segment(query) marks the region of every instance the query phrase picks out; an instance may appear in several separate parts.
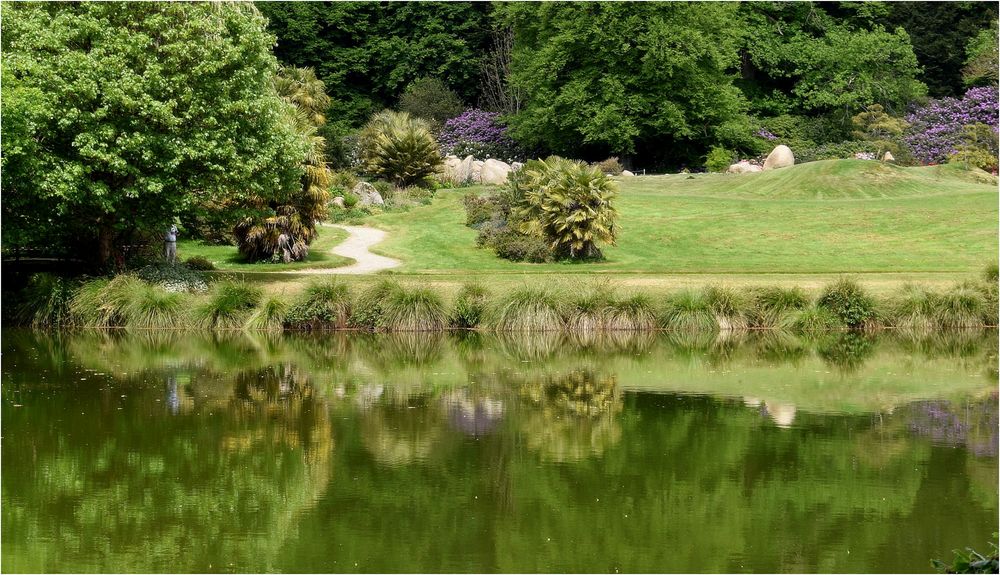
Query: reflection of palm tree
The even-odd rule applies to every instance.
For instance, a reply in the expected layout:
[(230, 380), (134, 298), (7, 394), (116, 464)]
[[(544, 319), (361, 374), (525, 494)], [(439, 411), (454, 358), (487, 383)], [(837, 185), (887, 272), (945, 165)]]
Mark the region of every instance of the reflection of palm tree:
[(405, 406), (381, 405), (374, 406), (363, 413), (361, 426), (363, 441), (367, 449), (378, 462), (393, 467), (429, 459), (435, 451), (442, 436), (442, 424), (437, 409), (427, 409), (425, 405), (409, 409)]

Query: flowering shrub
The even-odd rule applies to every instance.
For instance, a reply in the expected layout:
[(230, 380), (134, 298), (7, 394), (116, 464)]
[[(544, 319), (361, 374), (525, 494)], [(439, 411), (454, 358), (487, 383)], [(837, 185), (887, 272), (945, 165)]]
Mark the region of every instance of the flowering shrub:
[(905, 119), (911, 126), (904, 136), (904, 140), (916, 159), (922, 163), (939, 163), (957, 151), (963, 140), (963, 126), (979, 123), (985, 124), (997, 133), (998, 95), (996, 88), (990, 87), (978, 87), (968, 90), (962, 99), (946, 98), (932, 100), (925, 105), (914, 110)]
[(778, 138), (777, 136), (769, 131), (765, 128), (760, 128), (756, 133), (757, 136), (766, 140), (771, 141), (777, 140)]
[(854, 159), (867, 160), (875, 160), (875, 154), (870, 152), (858, 152), (854, 154)]
[(471, 108), (460, 115), (446, 121), (438, 139), (443, 153), (463, 157), (470, 154), (478, 159), (497, 158), (509, 163), (522, 158), (523, 154), (517, 145), (507, 134), (507, 127), (499, 122), (500, 114)]

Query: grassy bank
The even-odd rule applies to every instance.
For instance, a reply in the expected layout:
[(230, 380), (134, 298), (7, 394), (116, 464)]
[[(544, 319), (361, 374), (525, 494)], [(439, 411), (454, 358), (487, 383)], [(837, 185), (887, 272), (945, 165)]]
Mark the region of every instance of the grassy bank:
[(359, 329), (373, 331), (441, 331), (449, 329), (473, 329), (501, 332), (561, 331), (572, 333), (661, 330), (703, 332), (757, 330), (785, 330), (802, 333), (847, 329), (867, 330), (887, 328), (922, 330), (991, 326), (997, 325), (997, 271), (993, 266), (978, 280), (961, 282), (943, 290), (914, 285), (883, 294), (872, 294), (853, 280), (842, 278), (811, 293), (802, 289), (777, 286), (738, 287), (713, 285), (664, 293), (649, 293), (604, 282), (567, 289), (541, 282), (508, 289), (469, 283), (453, 293), (427, 286), (409, 286), (390, 279), (351, 285), (336, 279), (312, 280), (298, 294), (269, 294), (257, 284), (224, 279), (215, 282), (206, 293), (173, 292), (130, 275), (89, 281), (81, 285), (39, 274), (22, 296), (16, 317), (21, 323), (44, 327), (241, 330), (255, 331)]
[(365, 223), (390, 231), (388, 239), (372, 251), (404, 261), (398, 272), (435, 275), (496, 274), (601, 274), (616, 277), (643, 274), (797, 274), (970, 273), (997, 256), (997, 180), (982, 172), (970, 172), (953, 165), (906, 168), (859, 160), (833, 160), (804, 164), (776, 171), (743, 175), (705, 174), (623, 178), (617, 206), (621, 215), (618, 245), (605, 250), (606, 262), (582, 264), (533, 264), (509, 262), (475, 246), (476, 231), (465, 226), (461, 198), (467, 193), (485, 193), (485, 187), (439, 191), (430, 205), (416, 207), (405, 213), (387, 213), (369, 217)]

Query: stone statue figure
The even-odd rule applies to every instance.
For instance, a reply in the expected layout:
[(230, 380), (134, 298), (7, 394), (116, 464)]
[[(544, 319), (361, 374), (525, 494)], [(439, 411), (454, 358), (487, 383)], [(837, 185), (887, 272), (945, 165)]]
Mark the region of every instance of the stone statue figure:
[(176, 225), (172, 225), (164, 237), (165, 245), (165, 256), (168, 262), (172, 264), (176, 262), (176, 242), (178, 233), (178, 229)]

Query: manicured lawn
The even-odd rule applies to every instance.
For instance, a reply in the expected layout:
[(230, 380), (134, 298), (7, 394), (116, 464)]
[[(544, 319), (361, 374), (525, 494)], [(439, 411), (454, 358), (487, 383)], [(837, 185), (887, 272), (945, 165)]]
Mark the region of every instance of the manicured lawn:
[(432, 204), (403, 213), (388, 213), (370, 217), (367, 223), (388, 230), (390, 238), (372, 250), (405, 262), (398, 272), (441, 275), (556, 274), (660, 275), (707, 274), (741, 275), (786, 274), (819, 275), (893, 273), (913, 279), (945, 272), (950, 279), (976, 273), (997, 258), (997, 189), (995, 179), (949, 166), (904, 168), (857, 160), (842, 160), (810, 163), (771, 172), (738, 176), (715, 174), (652, 176), (621, 179), (619, 245), (606, 248), (606, 262), (585, 264), (526, 264), (509, 262), (475, 246), (475, 231), (465, 226), (461, 197), (470, 192), (485, 192), (485, 187), (438, 191)]
[(321, 227), (318, 236), (310, 247), (308, 258), (304, 261), (286, 264), (258, 263), (248, 263), (243, 260), (235, 246), (206, 245), (194, 240), (178, 240), (178, 258), (182, 261), (195, 256), (202, 256), (213, 262), (218, 270), (248, 272), (264, 272), (297, 270), (307, 268), (334, 268), (350, 264), (354, 260), (330, 253), (331, 249), (344, 240), (348, 233), (338, 228)]

